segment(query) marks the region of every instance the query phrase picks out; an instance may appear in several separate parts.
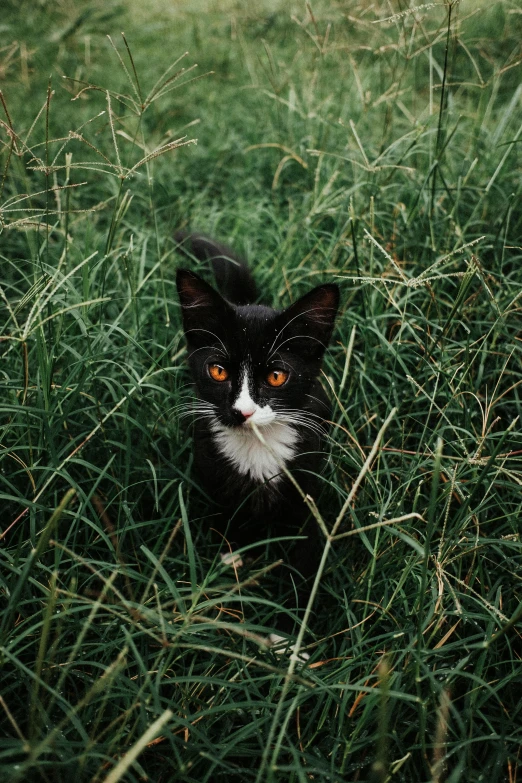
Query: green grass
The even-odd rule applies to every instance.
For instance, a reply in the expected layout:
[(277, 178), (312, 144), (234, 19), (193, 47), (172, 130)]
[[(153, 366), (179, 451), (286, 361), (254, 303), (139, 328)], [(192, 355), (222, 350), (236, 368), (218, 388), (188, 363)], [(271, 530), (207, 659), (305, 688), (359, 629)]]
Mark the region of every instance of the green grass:
[[(522, 780), (521, 505), (521, 183), (522, 99), (520, 53), (522, 18), (517, 2), (430, 4), (409, 11), (404, 0), (313, 4), (204, 2), (128, 4), (90, 0), (84, 3), (6, 3), (1, 20), (0, 77), (1, 375), (0, 766), (2, 780), (53, 783), (61, 781), (205, 781), (511, 783)], [(274, 545), (253, 574), (223, 569), (210, 534), (213, 510), (192, 476), (190, 432), (175, 413), (190, 394), (174, 280), (177, 258), (172, 232), (186, 226), (202, 229), (247, 253), (266, 302), (287, 304), (318, 281), (338, 280), (343, 306), (323, 377), (334, 403), (330, 464), (316, 507), (328, 534), (310, 621), (300, 640), (312, 657), (304, 668), (276, 655), (263, 643), (278, 610), (274, 597), (289, 580)]]

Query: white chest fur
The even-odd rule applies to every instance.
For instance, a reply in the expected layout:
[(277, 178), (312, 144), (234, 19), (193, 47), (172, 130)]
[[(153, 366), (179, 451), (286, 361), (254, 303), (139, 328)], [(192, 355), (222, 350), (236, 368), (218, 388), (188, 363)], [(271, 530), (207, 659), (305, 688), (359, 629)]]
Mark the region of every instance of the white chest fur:
[(253, 479), (261, 482), (275, 477), (276, 482), (281, 476), (281, 465), (286, 463), (295, 455), (298, 438), (298, 434), (291, 425), (276, 421), (259, 429), (267, 445), (263, 444), (249, 425), (232, 428), (226, 427), (216, 422), (212, 424), (212, 428), (216, 445), (221, 454), (228, 459), (240, 474), (249, 476)]

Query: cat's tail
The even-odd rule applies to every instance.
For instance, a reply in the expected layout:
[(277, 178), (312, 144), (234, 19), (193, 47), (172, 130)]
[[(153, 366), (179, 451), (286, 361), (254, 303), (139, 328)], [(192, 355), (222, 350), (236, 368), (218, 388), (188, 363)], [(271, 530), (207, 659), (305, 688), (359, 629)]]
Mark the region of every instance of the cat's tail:
[(217, 242), (202, 234), (180, 231), (175, 234), (174, 238), (179, 244), (179, 249), (190, 257), (209, 262), (213, 270), (217, 286), (224, 298), (237, 305), (252, 304), (257, 298), (257, 291), (254, 279), (245, 261), (226, 245)]

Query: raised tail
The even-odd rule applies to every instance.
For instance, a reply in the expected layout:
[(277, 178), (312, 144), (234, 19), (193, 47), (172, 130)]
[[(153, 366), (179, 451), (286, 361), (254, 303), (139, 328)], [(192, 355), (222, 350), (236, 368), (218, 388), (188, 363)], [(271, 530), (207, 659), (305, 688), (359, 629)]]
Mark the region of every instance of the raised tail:
[(188, 256), (203, 261), (209, 261), (214, 273), (217, 286), (224, 298), (237, 305), (242, 305), (252, 303), (257, 299), (257, 291), (254, 279), (245, 261), (236, 254), (232, 249), (225, 245), (217, 242), (202, 234), (179, 231), (173, 236), (179, 244), (179, 249)]

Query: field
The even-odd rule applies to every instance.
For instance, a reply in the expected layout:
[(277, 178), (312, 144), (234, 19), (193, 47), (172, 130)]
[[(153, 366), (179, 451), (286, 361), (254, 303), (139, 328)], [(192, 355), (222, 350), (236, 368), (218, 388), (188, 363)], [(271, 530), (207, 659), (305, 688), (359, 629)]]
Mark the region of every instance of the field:
[[(441, 2), (409, 7), (406, 0), (369, 1), (133, 0), (3, 0), (0, 54), (0, 431), (0, 778), (11, 783), (171, 783), (305, 783), (522, 783), (522, 437), (521, 433), (522, 283), (522, 11), (517, 0)], [(342, 307), (322, 378), (333, 402), (329, 463), (316, 504), (325, 546), (307, 619), (296, 641), (310, 656), (305, 665), (266, 646), (282, 589), (293, 590), (276, 542), (247, 573), (224, 567), (211, 534), (213, 509), (191, 471), (190, 422), (177, 414), (192, 399), (174, 279), (180, 259), (172, 234), (180, 228), (196, 228), (227, 242), (248, 257), (266, 303), (284, 307), (316, 283), (334, 281), (342, 288)]]

